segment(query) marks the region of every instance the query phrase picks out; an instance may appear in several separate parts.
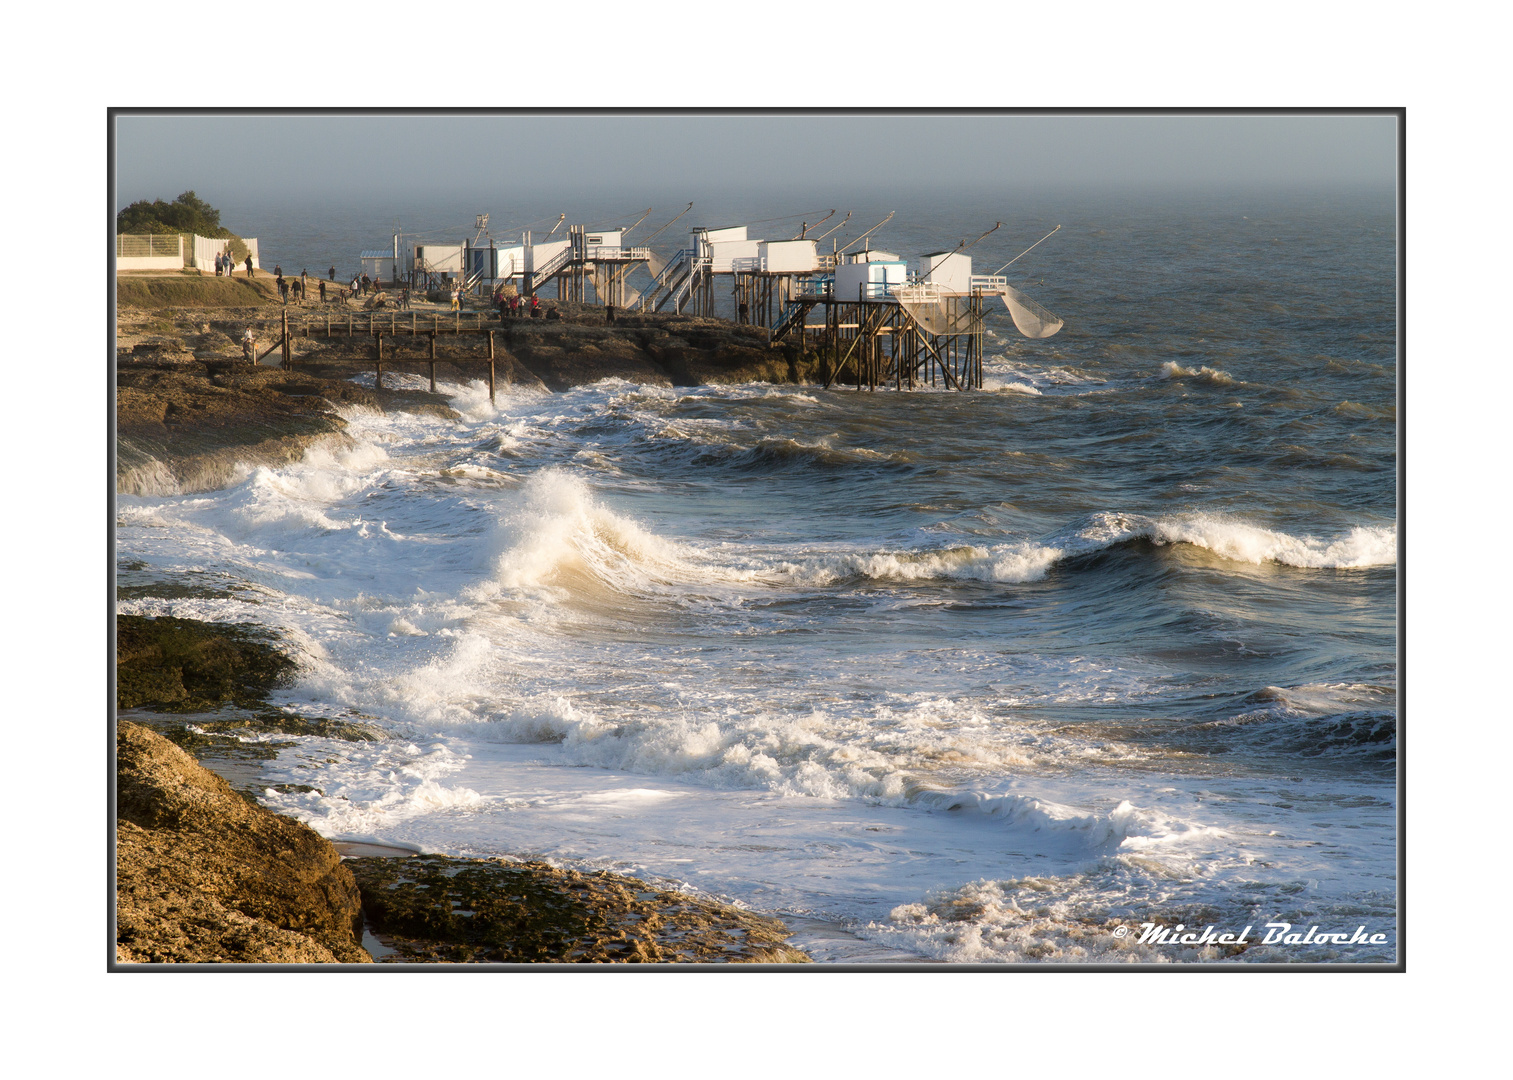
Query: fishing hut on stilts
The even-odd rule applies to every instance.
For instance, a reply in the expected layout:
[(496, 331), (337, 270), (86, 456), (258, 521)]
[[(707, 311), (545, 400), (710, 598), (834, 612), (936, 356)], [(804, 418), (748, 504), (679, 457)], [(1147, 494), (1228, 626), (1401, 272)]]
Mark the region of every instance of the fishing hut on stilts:
[(938, 386), (954, 390), (980, 389), (983, 384), (983, 336), (985, 308), (995, 296), (1003, 300), (1018, 330), (1028, 338), (1049, 338), (1062, 327), (1063, 321), (1010, 285), (1002, 274), (1012, 260), (993, 275), (975, 275), (962, 248), (919, 255), (910, 265), (893, 253), (868, 248), (851, 255), (840, 254), (831, 273), (806, 280), (805, 290), (789, 298), (769, 326), (770, 344), (793, 340), (824, 358), (825, 389), (837, 383), (872, 390), (887, 386), (899, 391)]

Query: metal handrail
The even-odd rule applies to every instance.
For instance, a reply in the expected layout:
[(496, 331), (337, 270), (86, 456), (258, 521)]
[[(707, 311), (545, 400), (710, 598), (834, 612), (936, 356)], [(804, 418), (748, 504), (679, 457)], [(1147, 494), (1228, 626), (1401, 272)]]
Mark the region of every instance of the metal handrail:
[(712, 258), (705, 256), (692, 259), (689, 271), (671, 297), (675, 312), (680, 312), (682, 297), (691, 291), (694, 282), (702, 270), (706, 270), (712, 264)]
[(569, 246), (564, 248), (555, 255), (542, 267), (535, 268), (530, 272), (534, 281), (546, 277), (556, 272), (572, 258), (572, 248)]
[[(640, 307), (643, 311), (650, 307), (657, 311), (669, 299), (672, 291), (670, 282), (677, 280), (679, 274), (684, 270), (693, 254), (692, 249), (681, 249), (666, 262), (661, 273), (653, 276), (653, 285), (642, 295)], [(670, 295), (658, 301), (656, 295), (659, 290), (665, 290)]]
[(644, 261), (649, 259), (651, 252), (650, 248), (644, 247), (625, 247), (595, 246), (585, 248), (583, 256), (585, 261), (605, 260), (626, 261)]

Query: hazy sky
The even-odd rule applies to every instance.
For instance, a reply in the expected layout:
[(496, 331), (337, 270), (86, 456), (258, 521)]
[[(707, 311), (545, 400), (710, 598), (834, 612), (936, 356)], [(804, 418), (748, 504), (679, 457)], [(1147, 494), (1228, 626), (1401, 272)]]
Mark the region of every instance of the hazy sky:
[(715, 187), (822, 193), (915, 188), (932, 185), (962, 189), (1074, 187), (1167, 187), (1207, 189), (1391, 187), (1397, 175), (1396, 119), (1392, 116), (892, 115), (584, 115), (526, 116), (364, 115), (221, 115), (118, 116), (115, 143), (119, 207), (139, 198), (170, 198), (189, 188), (213, 203), (321, 192), (402, 190), (412, 197), (464, 195), (503, 183), (523, 192), (581, 192), (616, 184), (627, 191), (674, 192)]

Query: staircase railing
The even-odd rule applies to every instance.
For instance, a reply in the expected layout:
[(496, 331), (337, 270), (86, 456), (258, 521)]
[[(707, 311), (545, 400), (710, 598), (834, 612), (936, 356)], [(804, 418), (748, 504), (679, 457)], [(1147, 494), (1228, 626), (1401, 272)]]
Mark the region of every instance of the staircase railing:
[[(669, 298), (673, 304), (675, 313), (681, 313), (681, 306), (685, 297), (689, 295), (701, 273), (707, 270), (712, 262), (712, 258), (706, 257), (693, 257), (689, 262), (689, 269)], [(659, 303), (658, 309), (664, 305)]]
[(769, 332), (769, 344), (779, 341), (797, 326), (802, 325), (809, 313), (818, 303), (818, 297), (812, 297), (788, 300), (780, 311), (778, 319)]

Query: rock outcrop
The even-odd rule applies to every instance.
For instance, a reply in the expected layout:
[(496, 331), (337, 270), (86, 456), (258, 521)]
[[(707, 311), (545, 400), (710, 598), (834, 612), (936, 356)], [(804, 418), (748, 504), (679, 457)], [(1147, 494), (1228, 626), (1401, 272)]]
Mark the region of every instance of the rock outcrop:
[(256, 807), (174, 745), (139, 724), (117, 722), (117, 963), (367, 963), (372, 959), (361, 946), (360, 895), (352, 875), (330, 843), (303, 824)]
[(372, 857), (349, 860), (361, 888), (370, 927), (395, 953), (395, 959), (409, 962), (580, 963), (808, 963), (808, 956), (784, 943), (789, 932), (780, 921), (689, 894), (664, 890), (640, 880), (606, 872), (584, 873), (543, 863), (421, 856), (408, 859)]
[(342, 378), (329, 379), (267, 367), (233, 368), (227, 363), (122, 364), (117, 371), (117, 491), (127, 495), (215, 490), (230, 481), (238, 465), (283, 465), (300, 459), (309, 447), (323, 441), (344, 442), (347, 423), (336, 410), (344, 406), (426, 413), (454, 419), (459, 415), (437, 396), (415, 391), (371, 390)]

